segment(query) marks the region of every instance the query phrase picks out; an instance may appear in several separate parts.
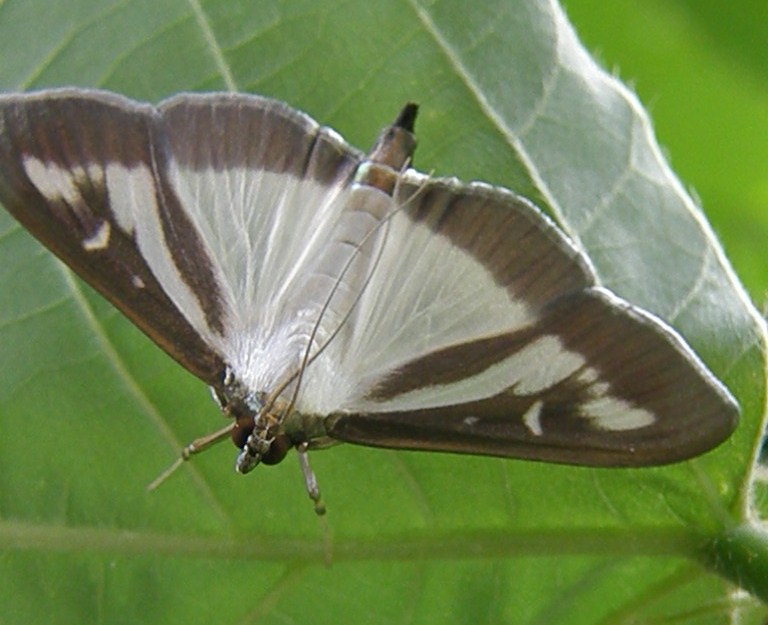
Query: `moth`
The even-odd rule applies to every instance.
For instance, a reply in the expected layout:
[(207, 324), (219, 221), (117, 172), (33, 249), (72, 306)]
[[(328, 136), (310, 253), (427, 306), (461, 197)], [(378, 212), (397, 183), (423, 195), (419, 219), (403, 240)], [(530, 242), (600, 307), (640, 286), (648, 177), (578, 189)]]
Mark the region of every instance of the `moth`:
[[(228, 435), (239, 449), (235, 467), (240, 472), (281, 461), (293, 447), (304, 453), (341, 442), (391, 448), (479, 454), (593, 466), (627, 467), (671, 463), (702, 454), (727, 438), (737, 424), (739, 409), (733, 397), (670, 326), (599, 285), (587, 257), (530, 201), (506, 189), (421, 174), (409, 167), (416, 143), (413, 132), (417, 106), (408, 103), (366, 156), (348, 145), (338, 134), (277, 100), (242, 94), (181, 94), (154, 106), (102, 91), (64, 89), (0, 96), (0, 202), (30, 232), (121, 311), (172, 358), (208, 385), (229, 422), (226, 428), (184, 450), (185, 457)], [(320, 500), (308, 465), (304, 465), (311, 497)]]

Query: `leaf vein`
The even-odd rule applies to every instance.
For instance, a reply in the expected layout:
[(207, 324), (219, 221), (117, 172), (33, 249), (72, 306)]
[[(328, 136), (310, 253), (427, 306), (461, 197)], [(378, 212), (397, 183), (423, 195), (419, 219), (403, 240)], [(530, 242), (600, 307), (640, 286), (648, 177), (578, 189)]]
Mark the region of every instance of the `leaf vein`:
[(202, 7), (199, 0), (187, 0), (192, 10), (196, 21), (202, 32), (204, 38), (209, 47), (215, 63), (225, 83), (227, 90), (234, 92), (240, 91), (239, 90), (230, 67), (226, 60), (222, 49), (214, 33), (209, 20)]

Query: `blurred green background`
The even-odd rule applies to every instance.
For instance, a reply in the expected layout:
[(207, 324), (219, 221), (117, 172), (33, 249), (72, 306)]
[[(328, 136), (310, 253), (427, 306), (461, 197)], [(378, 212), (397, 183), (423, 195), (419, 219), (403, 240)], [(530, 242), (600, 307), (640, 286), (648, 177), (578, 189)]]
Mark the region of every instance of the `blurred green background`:
[(681, 181), (697, 196), (741, 279), (759, 310), (765, 307), (768, 284), (768, 6), (767, 0), (612, 0), (564, 0), (565, 7), (583, 42), (609, 70), (613, 70), (626, 82), (633, 86), (652, 116), (659, 140)]

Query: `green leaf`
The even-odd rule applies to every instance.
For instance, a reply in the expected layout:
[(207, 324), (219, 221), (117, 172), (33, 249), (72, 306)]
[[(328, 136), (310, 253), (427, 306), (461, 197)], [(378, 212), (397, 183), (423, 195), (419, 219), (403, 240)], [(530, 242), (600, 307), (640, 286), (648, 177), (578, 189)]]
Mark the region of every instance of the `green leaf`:
[(344, 446), (311, 455), (330, 514), (318, 523), (292, 460), (240, 477), (231, 472), (235, 450), (222, 445), (195, 459), (152, 494), (144, 488), (173, 459), (182, 444), (223, 424), (205, 389), (48, 254), (4, 212), (0, 216), (0, 571), (0, 623), (414, 622), (613, 623), (635, 622), (758, 623), (767, 610), (730, 584), (736, 582), (768, 600), (768, 542), (757, 526), (750, 497), (765, 405), (765, 327), (732, 272), (701, 213), (661, 156), (646, 115), (633, 94), (593, 63), (557, 6), (539, 0), (370, 2), (206, 0), (28, 1), (0, 3), (0, 88), (10, 91), (68, 84), (106, 88), (153, 102), (181, 90), (237, 89), (282, 98), (365, 148), (407, 99), (422, 104), (416, 165), (426, 171), (501, 184), (534, 198), (588, 252), (604, 285), (671, 322), (740, 400), (744, 417), (735, 435), (713, 453), (669, 468), (599, 470), (496, 459), (386, 451)]
[(701, 196), (708, 215), (739, 275), (757, 302), (762, 304), (768, 291), (768, 264), (764, 248), (768, 235), (768, 47), (765, 43), (768, 32), (768, 4), (760, 0), (643, 0), (617, 0), (607, 3), (596, 0), (568, 0), (568, 11), (585, 41), (599, 51), (608, 67), (617, 67), (623, 77), (631, 78), (643, 100), (652, 105), (654, 125), (661, 143), (669, 151), (679, 176)]

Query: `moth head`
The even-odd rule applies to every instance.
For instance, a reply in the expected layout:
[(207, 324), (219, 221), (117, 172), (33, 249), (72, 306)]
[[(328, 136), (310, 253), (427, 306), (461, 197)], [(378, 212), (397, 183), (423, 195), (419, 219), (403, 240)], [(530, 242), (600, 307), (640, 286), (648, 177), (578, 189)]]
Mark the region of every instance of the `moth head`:
[(241, 473), (247, 473), (260, 463), (271, 465), (279, 463), (287, 454), (294, 444), (287, 434), (276, 432), (282, 420), (281, 406), (271, 405), (265, 393), (251, 391), (231, 373), (228, 369), (223, 378), (222, 384), (211, 388), (212, 396), (224, 414), (233, 419), (234, 423), (230, 431), (230, 436), (235, 446), (241, 450), (236, 462), (236, 470)]

